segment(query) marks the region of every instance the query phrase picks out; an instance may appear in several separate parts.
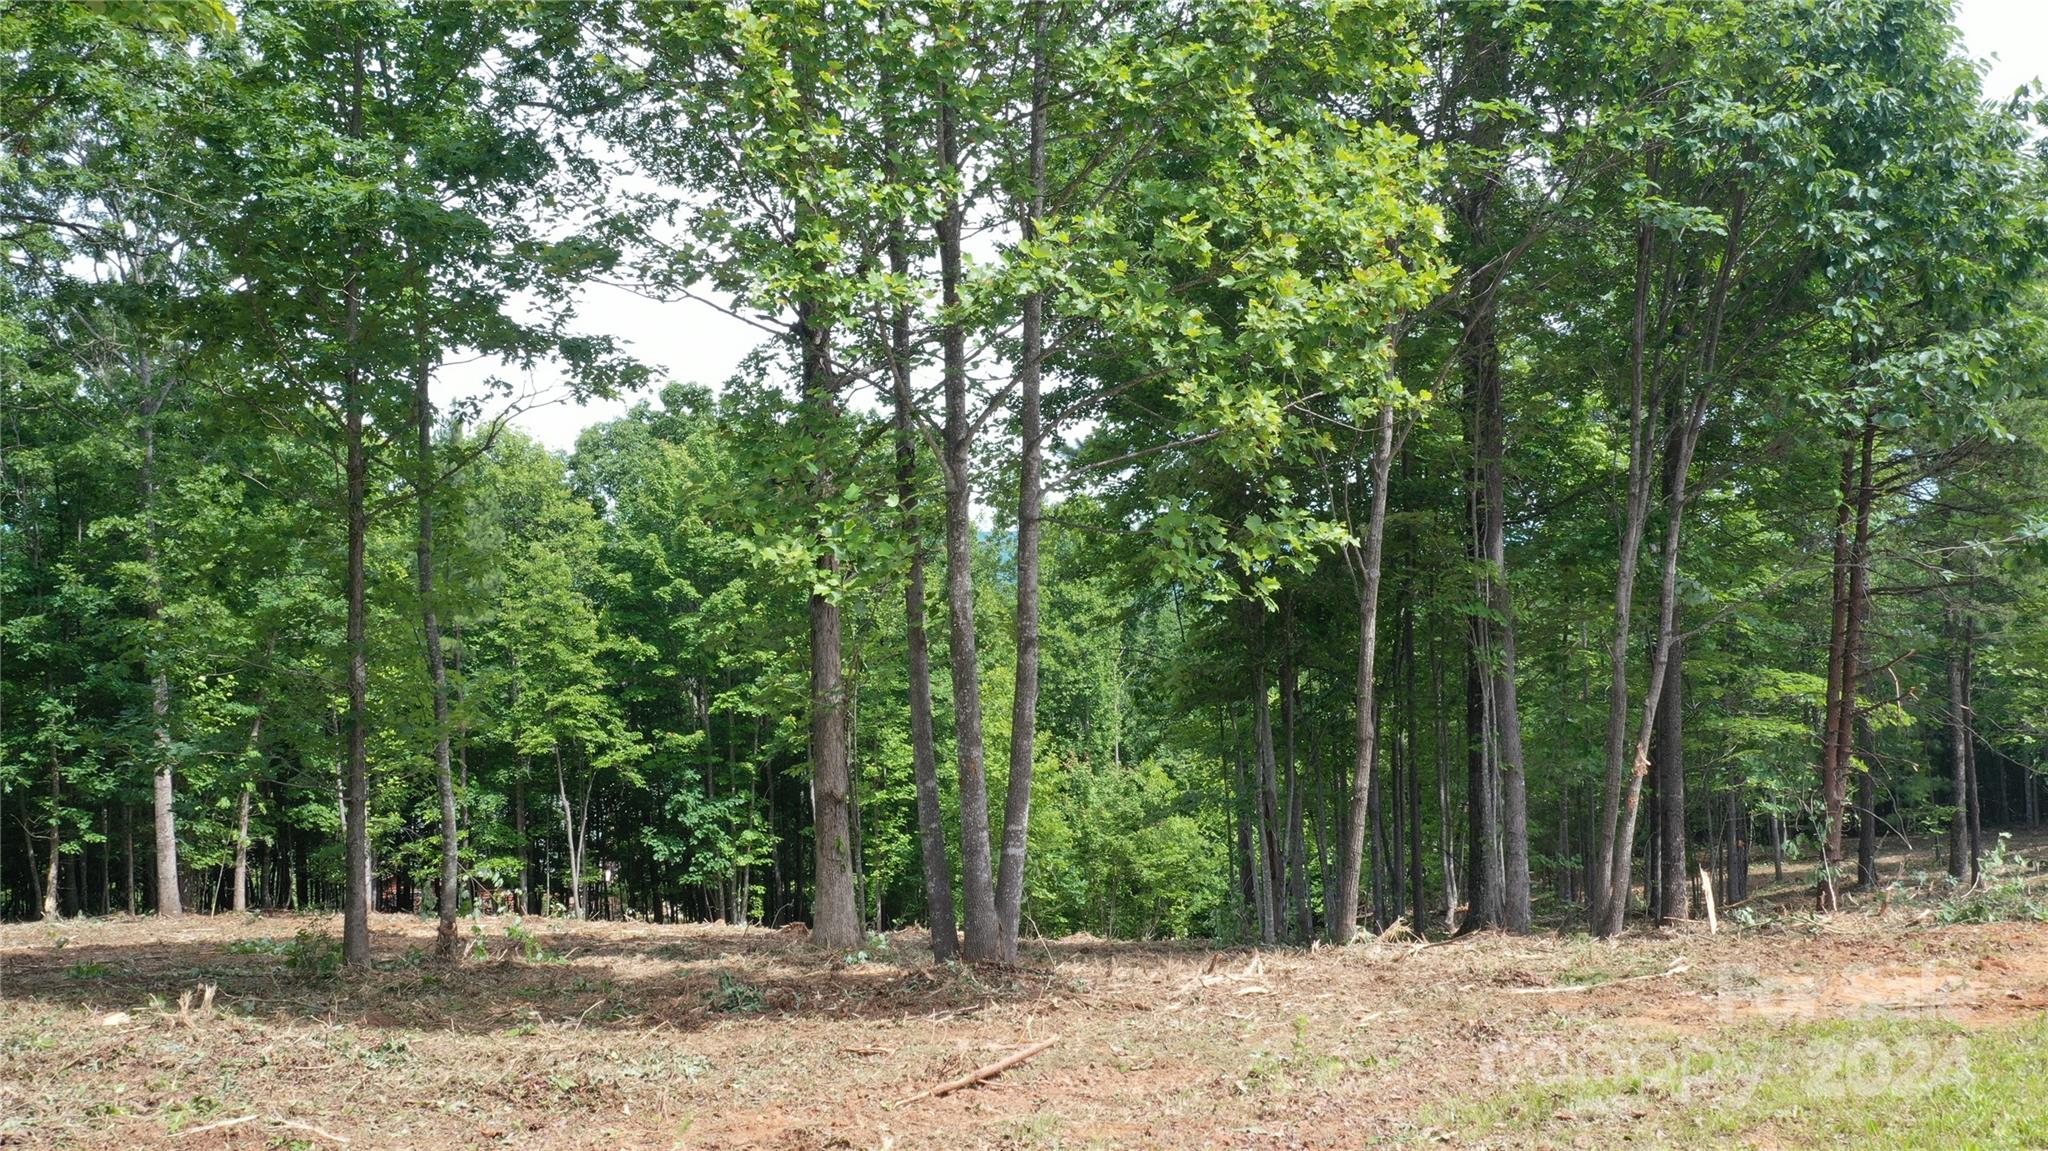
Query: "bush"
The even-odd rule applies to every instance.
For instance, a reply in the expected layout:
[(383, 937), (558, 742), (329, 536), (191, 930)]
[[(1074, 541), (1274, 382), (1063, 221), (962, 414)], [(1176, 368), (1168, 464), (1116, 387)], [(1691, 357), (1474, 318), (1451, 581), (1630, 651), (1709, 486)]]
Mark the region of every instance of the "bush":
[(287, 967), (301, 978), (311, 980), (325, 980), (337, 974), (341, 966), (342, 954), (340, 943), (326, 933), (302, 928), (296, 934), (292, 942), (283, 946), (282, 953)]
[(2048, 903), (2039, 891), (2029, 886), (2028, 880), (2034, 869), (2024, 857), (2007, 851), (2009, 833), (2001, 833), (1991, 852), (1981, 862), (1978, 882), (1970, 887), (1958, 890), (1940, 905), (1936, 918), (1945, 924), (2015, 921), (2048, 921)]

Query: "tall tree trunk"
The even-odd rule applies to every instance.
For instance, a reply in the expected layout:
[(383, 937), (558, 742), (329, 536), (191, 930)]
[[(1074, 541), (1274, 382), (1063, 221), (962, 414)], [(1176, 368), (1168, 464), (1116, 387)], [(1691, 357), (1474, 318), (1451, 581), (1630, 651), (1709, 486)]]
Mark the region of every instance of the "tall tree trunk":
[(1727, 901), (1740, 902), (1748, 899), (1750, 892), (1750, 839), (1751, 817), (1744, 802), (1742, 789), (1738, 783), (1728, 789), (1726, 818), (1728, 827), (1729, 876)]
[[(1624, 519), (1619, 545), (1614, 600), (1614, 627), (1609, 656), (1609, 692), (1598, 844), (1591, 871), (1592, 926), (1599, 935), (1617, 934), (1629, 900), (1631, 836), (1622, 832), (1624, 784), (1628, 785), (1631, 808), (1638, 800), (1644, 766), (1637, 763), (1631, 779), (1628, 758), (1628, 722), (1630, 714), (1629, 641), (1635, 582), (1646, 524), (1650, 490), (1651, 435), (1646, 407), (1648, 320), (1655, 229), (1646, 221), (1637, 228), (1629, 355), (1630, 371), (1629, 450)], [(1658, 169), (1653, 159), (1646, 167), (1653, 180)]]
[(122, 808), (124, 816), (124, 861), (125, 877), (124, 888), (128, 915), (132, 917), (139, 913), (138, 893), (136, 883), (136, 863), (134, 837), (134, 809), (125, 803)]
[(1864, 659), (1863, 618), (1868, 586), (1870, 519), (1874, 493), (1872, 470), (1876, 423), (1867, 416), (1863, 422), (1854, 489), (1854, 528), (1848, 544), (1848, 569), (1844, 603), (1837, 609), (1844, 618), (1839, 683), (1834, 720), (1831, 763), (1824, 777), (1824, 820), (1822, 871), (1818, 892), (1821, 909), (1832, 911), (1838, 906), (1838, 886), (1843, 878), (1843, 837), (1847, 800), (1846, 787), (1850, 756), (1855, 743), (1855, 718), (1858, 714), (1861, 665)]
[(1632, 756), (1634, 767), (1614, 841), (1616, 845), (1608, 889), (1617, 896), (1606, 907), (1607, 915), (1599, 927), (1599, 934), (1610, 938), (1622, 930), (1631, 883), (1631, 859), (1642, 786), (1649, 769), (1649, 747), (1662, 697), (1670, 677), (1672, 653), (1677, 643), (1678, 573), (1686, 499), (1686, 480), (1704, 410), (1704, 392), (1693, 400), (1683, 423), (1674, 435), (1672, 470), (1674, 478), (1667, 507), (1667, 521), (1663, 544), (1659, 615), (1644, 703), (1644, 713)]
[(1411, 924), (1418, 935), (1426, 930), (1427, 913), (1425, 891), (1422, 841), (1421, 760), (1418, 750), (1419, 708), (1416, 690), (1414, 636), (1414, 614), (1412, 609), (1403, 619), (1403, 645), (1407, 652), (1405, 665), (1406, 687), (1404, 692), (1407, 757), (1409, 780), (1409, 876)]
[(526, 778), (530, 770), (530, 758), (523, 753), (519, 757), (519, 774), (514, 785), (513, 803), (514, 826), (519, 866), (518, 911), (522, 915), (535, 913), (532, 891), (531, 846), (527, 830)]
[(248, 909), (249, 875), (248, 870), (249, 828), (252, 787), (245, 783), (238, 793), (237, 832), (233, 866), (233, 890), (231, 896), (231, 910), (236, 913), (245, 913)]
[(1950, 736), (1950, 784), (1954, 809), (1949, 828), (1949, 875), (1959, 882), (1973, 882), (1969, 819), (1968, 748), (1970, 737), (1963, 682), (1965, 631), (1957, 619), (1957, 614), (1951, 608), (1949, 621), (1953, 640), (1948, 665)]
[(1976, 752), (1974, 704), (1974, 622), (1972, 618), (1965, 621), (1963, 651), (1963, 712), (1965, 719), (1963, 752), (1966, 769), (1966, 783), (1968, 822), (1969, 874), (1972, 884), (1982, 881), (1982, 858), (1983, 846), (1981, 793)]
[(367, 692), (368, 688), (366, 574), (367, 522), (367, 472), (363, 406), (356, 372), (351, 368), (345, 419), (346, 603), (347, 696), (344, 723), (343, 815), (345, 827), (345, 879), (343, 953), (348, 966), (365, 967), (369, 964), (368, 918), (372, 903), (367, 812)]
[(417, 447), (415, 490), (418, 507), (416, 551), (416, 575), (434, 726), (434, 759), (439, 806), (440, 856), (440, 886), (435, 954), (442, 961), (457, 959), (459, 935), (457, 923), (460, 906), (460, 846), (455, 784), (452, 770), (448, 682), (434, 582), (434, 500), (438, 494), (433, 441), (433, 406), (430, 393), (431, 365), (422, 355), (414, 370), (414, 416)]
[(1499, 814), (1503, 877), (1501, 926), (1518, 935), (1531, 931), (1531, 903), (1526, 788), (1516, 680), (1515, 618), (1511, 593), (1506, 579), (1504, 454), (1505, 432), (1500, 376), (1489, 292), (1482, 328), (1483, 346), (1478, 352), (1478, 411), (1474, 414), (1480, 428), (1478, 466), (1482, 498), (1480, 524), (1485, 599), (1492, 619), (1488, 621), (1489, 638), (1497, 635), (1497, 648), (1491, 652), (1491, 708), (1502, 802)]
[[(1251, 799), (1251, 782), (1247, 777), (1234, 711), (1226, 704), (1228, 719), (1228, 749), (1232, 770), (1232, 807), (1236, 840), (1237, 882), (1236, 890), (1241, 910), (1254, 910), (1259, 904), (1257, 885), (1258, 869), (1249, 813), (1256, 806)], [(1240, 930), (1244, 927), (1243, 918), (1240, 914)]]
[[(952, 892), (951, 870), (937, 770), (928, 636), (926, 626), (925, 544), (918, 511), (914, 398), (911, 389), (911, 319), (907, 306), (896, 307), (891, 319), (891, 355), (898, 495), (902, 530), (911, 547), (905, 592), (910, 728), (919, 831), (931, 945), (936, 962), (948, 962), (957, 957), (959, 946)], [(889, 248), (892, 272), (903, 277), (909, 274), (909, 258), (899, 230), (891, 230)]]
[(1433, 627), (1430, 633), (1430, 660), (1438, 824), (1438, 852), (1444, 899), (1444, 931), (1456, 931), (1460, 924), (1456, 859), (1449, 781), (1449, 721), (1445, 706), (1443, 662), (1437, 640), (1437, 630)]
[[(812, 912), (812, 943), (835, 951), (856, 947), (861, 941), (861, 921), (854, 878), (849, 806), (851, 786), (847, 747), (848, 699), (843, 676), (841, 611), (835, 593), (810, 596), (810, 750), (812, 766), (815, 885)], [(799, 305), (797, 329), (803, 366), (805, 402), (822, 437), (841, 413), (827, 353), (827, 334), (809, 304)], [(821, 547), (816, 562), (822, 584), (836, 584), (840, 561), (830, 549)], [(821, 502), (831, 495), (836, 480), (830, 467), (818, 469), (813, 496)]]
[[(1824, 809), (1828, 798), (1840, 791), (1841, 759), (1839, 755), (1849, 616), (1849, 572), (1852, 561), (1850, 532), (1854, 505), (1856, 452), (1853, 441), (1845, 446), (1841, 454), (1835, 520), (1832, 538), (1831, 597), (1830, 627), (1820, 770), (1820, 787)], [(1819, 888), (1823, 904), (1827, 900), (1828, 886), (1824, 880)]]
[(1875, 772), (1876, 764), (1872, 743), (1873, 737), (1867, 717), (1859, 715), (1856, 720), (1858, 756), (1861, 762), (1858, 778), (1857, 813), (1858, 821), (1858, 889), (1865, 891), (1873, 890), (1879, 883), (1876, 861), (1877, 833)]
[[(166, 917), (177, 917), (183, 910), (180, 890), (172, 754), (168, 716), (170, 697), (169, 677), (158, 645), (163, 596), (156, 543), (156, 428), (163, 395), (156, 392), (146, 401), (142, 412), (144, 529), (145, 562), (148, 568), (149, 600), (144, 609), (149, 633), (149, 660), (151, 667), (151, 711), (154, 740), (155, 768), (152, 781), (157, 877), (157, 914)], [(143, 360), (145, 377), (149, 369)]]
[(566, 773), (560, 748), (558, 743), (552, 750), (557, 772), (558, 800), (564, 824), (568, 877), (569, 899), (568, 913), (571, 918), (582, 919), (586, 917), (582, 889), (583, 860), (577, 822), (566, 782)]
[(1391, 405), (1381, 408), (1371, 467), (1370, 510), (1363, 544), (1355, 549), (1359, 638), (1354, 698), (1356, 731), (1350, 805), (1346, 814), (1338, 878), (1337, 916), (1327, 927), (1336, 943), (1348, 943), (1356, 931), (1359, 901), (1360, 870), (1364, 861), (1367, 808), (1377, 750), (1377, 729), (1374, 691), (1379, 599), (1389, 478), (1395, 446), (1395, 413)]
[(1684, 647), (1682, 640), (1674, 639), (1663, 692), (1659, 700), (1654, 744), (1656, 826), (1659, 839), (1659, 857), (1662, 862), (1658, 903), (1661, 922), (1670, 923), (1689, 919), (1691, 886), (1688, 862), (1683, 734), (1683, 669)]
[[(1384, 930), (1389, 921), (1387, 906), (1387, 828), (1384, 771), (1376, 765), (1372, 773), (1367, 796), (1368, 822), (1370, 829), (1367, 866), (1370, 877), (1370, 894), (1372, 902), (1371, 929), (1376, 934)], [(1384, 717), (1375, 717), (1376, 728)]]
[[(1019, 375), (1019, 481), (1016, 552), (1016, 651), (1009, 772), (1005, 802), (1000, 865), (995, 893), (1001, 961), (1016, 964), (1027, 854), (1040, 666), (1039, 614), (1043, 441), (1040, 389), (1043, 352), (1043, 292), (1033, 291), (1022, 300)], [(1032, 89), (1028, 120), (1026, 157), (1028, 200), (1020, 220), (1022, 240), (1033, 243), (1044, 210), (1047, 92), (1046, 0), (1033, 0)]]
[[(1475, 115), (1464, 141), (1497, 170), (1473, 174), (1454, 199), (1453, 208), (1475, 269), (1462, 290), (1460, 350), (1469, 402), (1467, 431), (1472, 457), (1468, 483), (1472, 506), (1470, 553), (1480, 566), (1478, 594), (1490, 618), (1475, 616), (1471, 627), (1475, 656), (1484, 659), (1477, 672), (1485, 677), (1476, 718), (1487, 727), (1468, 733), (1479, 756), (1474, 762), (1478, 785), (1469, 798), (1474, 862), (1468, 928), (1499, 926), (1523, 934), (1531, 928), (1525, 779), (1516, 685), (1512, 598), (1506, 580), (1504, 481), (1505, 428), (1496, 318), (1499, 287), (1509, 258), (1493, 251), (1493, 207), (1501, 180), (1496, 157), (1505, 139), (1507, 121), (1499, 115)], [(1464, 30), (1460, 78), (1481, 100), (1505, 92), (1509, 58), (1487, 20), (1470, 20)]]
[(62, 788), (60, 762), (53, 753), (50, 762), (49, 786), (50, 801), (48, 825), (49, 837), (45, 878), (41, 895), (41, 914), (43, 919), (52, 921), (59, 918), (60, 895), (59, 888), (61, 842), (62, 838), (61, 813)]
[[(946, 311), (941, 323), (942, 374), (945, 408), (942, 470), (946, 481), (947, 593), (961, 828), (963, 956), (968, 962), (1001, 962), (1002, 952), (990, 844), (990, 819), (974, 609), (972, 453), (975, 430), (968, 409), (965, 333), (957, 312), (964, 275), (961, 241), (965, 208), (955, 196), (938, 222), (942, 304)], [(951, 90), (941, 93), (939, 117), (939, 159), (945, 171), (959, 172), (961, 161)]]
[[(342, 413), (345, 445), (346, 599), (345, 649), (348, 664), (346, 693), (344, 790), (346, 890), (344, 900), (343, 958), (348, 967), (367, 967), (370, 961), (369, 916), (372, 906), (370, 845), (367, 824), (368, 653), (367, 648), (366, 556), (368, 527), (365, 428), (367, 402), (363, 369), (352, 360), (361, 325), (362, 291), (360, 276), (363, 247), (353, 244), (344, 283), (344, 343), (351, 358), (344, 367)], [(359, 137), (362, 132), (366, 66), (361, 43), (353, 46), (348, 136)]]
[[(1261, 939), (1267, 946), (1278, 942), (1284, 926), (1283, 900), (1284, 896), (1283, 850), (1280, 841), (1280, 811), (1264, 646), (1262, 641), (1255, 645), (1252, 668), (1252, 686), (1253, 746), (1258, 788), (1259, 862), (1258, 884)], [(1263, 638), (1264, 628), (1262, 623), (1258, 631)]]
[(1307, 874), (1307, 847), (1303, 823), (1304, 782), (1297, 766), (1298, 672), (1294, 651), (1293, 605), (1290, 597), (1286, 605), (1280, 682), (1281, 724), (1281, 752), (1283, 761), (1285, 794), (1284, 809), (1288, 906), (1292, 919), (1291, 938), (1306, 942), (1313, 934), (1313, 917), (1310, 908)]

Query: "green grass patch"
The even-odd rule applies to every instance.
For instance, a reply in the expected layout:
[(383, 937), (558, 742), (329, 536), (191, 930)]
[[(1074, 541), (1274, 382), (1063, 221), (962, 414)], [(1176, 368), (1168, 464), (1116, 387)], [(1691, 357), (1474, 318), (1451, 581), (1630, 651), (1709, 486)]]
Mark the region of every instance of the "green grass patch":
[(1546, 1054), (1501, 1072), (1533, 1072), (1538, 1078), (1500, 1095), (1464, 1104), (1432, 1118), (1439, 1130), (1517, 1134), (1533, 1144), (1551, 1145), (1583, 1138), (1629, 1139), (1634, 1145), (1700, 1147), (1753, 1145), (1759, 1140), (1790, 1146), (1957, 1149), (2048, 1145), (2048, 1018), (1976, 1032), (1941, 1022), (1865, 1020), (1750, 1025), (1742, 1031), (1669, 1036), (1660, 1042), (1634, 1036), (1607, 1044), (1565, 1040)]

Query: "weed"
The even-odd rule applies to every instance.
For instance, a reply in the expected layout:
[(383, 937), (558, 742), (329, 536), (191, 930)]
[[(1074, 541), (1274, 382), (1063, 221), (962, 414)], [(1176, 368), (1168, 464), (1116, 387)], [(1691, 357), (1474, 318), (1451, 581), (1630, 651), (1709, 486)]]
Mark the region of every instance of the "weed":
[(117, 970), (113, 964), (99, 961), (82, 961), (69, 966), (65, 973), (68, 978), (77, 980), (100, 979), (112, 974)]
[(562, 957), (548, 948), (534, 932), (524, 926), (523, 920), (516, 919), (505, 928), (505, 933), (522, 960), (535, 963), (557, 963), (562, 961)]
[(224, 947), (229, 954), (246, 954), (283, 955), (291, 945), (266, 937), (230, 940)]
[(878, 932), (869, 931), (863, 948), (844, 954), (843, 961), (848, 966), (856, 966), (876, 962), (886, 962), (893, 958), (893, 950), (886, 936)]
[(1987, 857), (1981, 860), (1979, 880), (1975, 885), (1958, 891), (1937, 908), (1937, 919), (1945, 924), (2011, 921), (2048, 921), (2048, 903), (2027, 885), (2033, 868), (2022, 855), (2007, 852), (2010, 833), (2000, 833), (1999, 840)]
[(393, 1037), (360, 1051), (359, 1057), (364, 1066), (373, 1069), (382, 1069), (406, 1063), (411, 1059), (409, 1041), (402, 1037)]
[(291, 943), (284, 945), (282, 953), (287, 967), (301, 978), (309, 980), (325, 980), (338, 974), (342, 957), (340, 944), (324, 932), (306, 928), (298, 931)]
[(721, 1013), (740, 1012), (758, 1012), (765, 1006), (760, 990), (726, 973), (720, 973), (717, 990), (709, 995), (709, 1006), (712, 1011)]

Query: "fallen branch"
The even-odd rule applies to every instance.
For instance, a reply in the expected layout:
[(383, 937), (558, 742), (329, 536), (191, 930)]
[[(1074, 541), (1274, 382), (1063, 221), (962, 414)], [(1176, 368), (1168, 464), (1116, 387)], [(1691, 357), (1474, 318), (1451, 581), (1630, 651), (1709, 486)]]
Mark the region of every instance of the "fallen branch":
[(229, 1128), (255, 1121), (262, 1117), (251, 1114), (205, 1124), (197, 1127), (187, 1129), (179, 1133), (180, 1138), (210, 1131)]
[(177, 1136), (181, 1138), (206, 1132), (230, 1128), (261, 1120), (279, 1126), (308, 1133), (344, 1145), (351, 1143), (348, 1138), (327, 1131), (311, 1124), (279, 1117), (250, 1114), (206, 1124), (181, 1131)]
[(893, 1106), (901, 1106), (928, 1097), (936, 1098), (977, 1084), (989, 1079), (1045, 1050), (1058, 1042), (1059, 1036), (1052, 1036), (974, 1070), (958, 1078), (940, 1084), (897, 1101)]
[(349, 1144), (350, 1140), (345, 1137), (329, 1132), (309, 1123), (286, 1119), (276, 1118), (271, 1121), (284, 1127), (309, 1133), (343, 1145)]
[(1508, 989), (1510, 993), (1519, 994), (1573, 993), (1585, 992), (1617, 985), (1660, 979), (1677, 975), (1689, 970), (1689, 964), (1681, 962), (1662, 972), (1619, 978), (1598, 983), (1571, 985), (1516, 988)]

